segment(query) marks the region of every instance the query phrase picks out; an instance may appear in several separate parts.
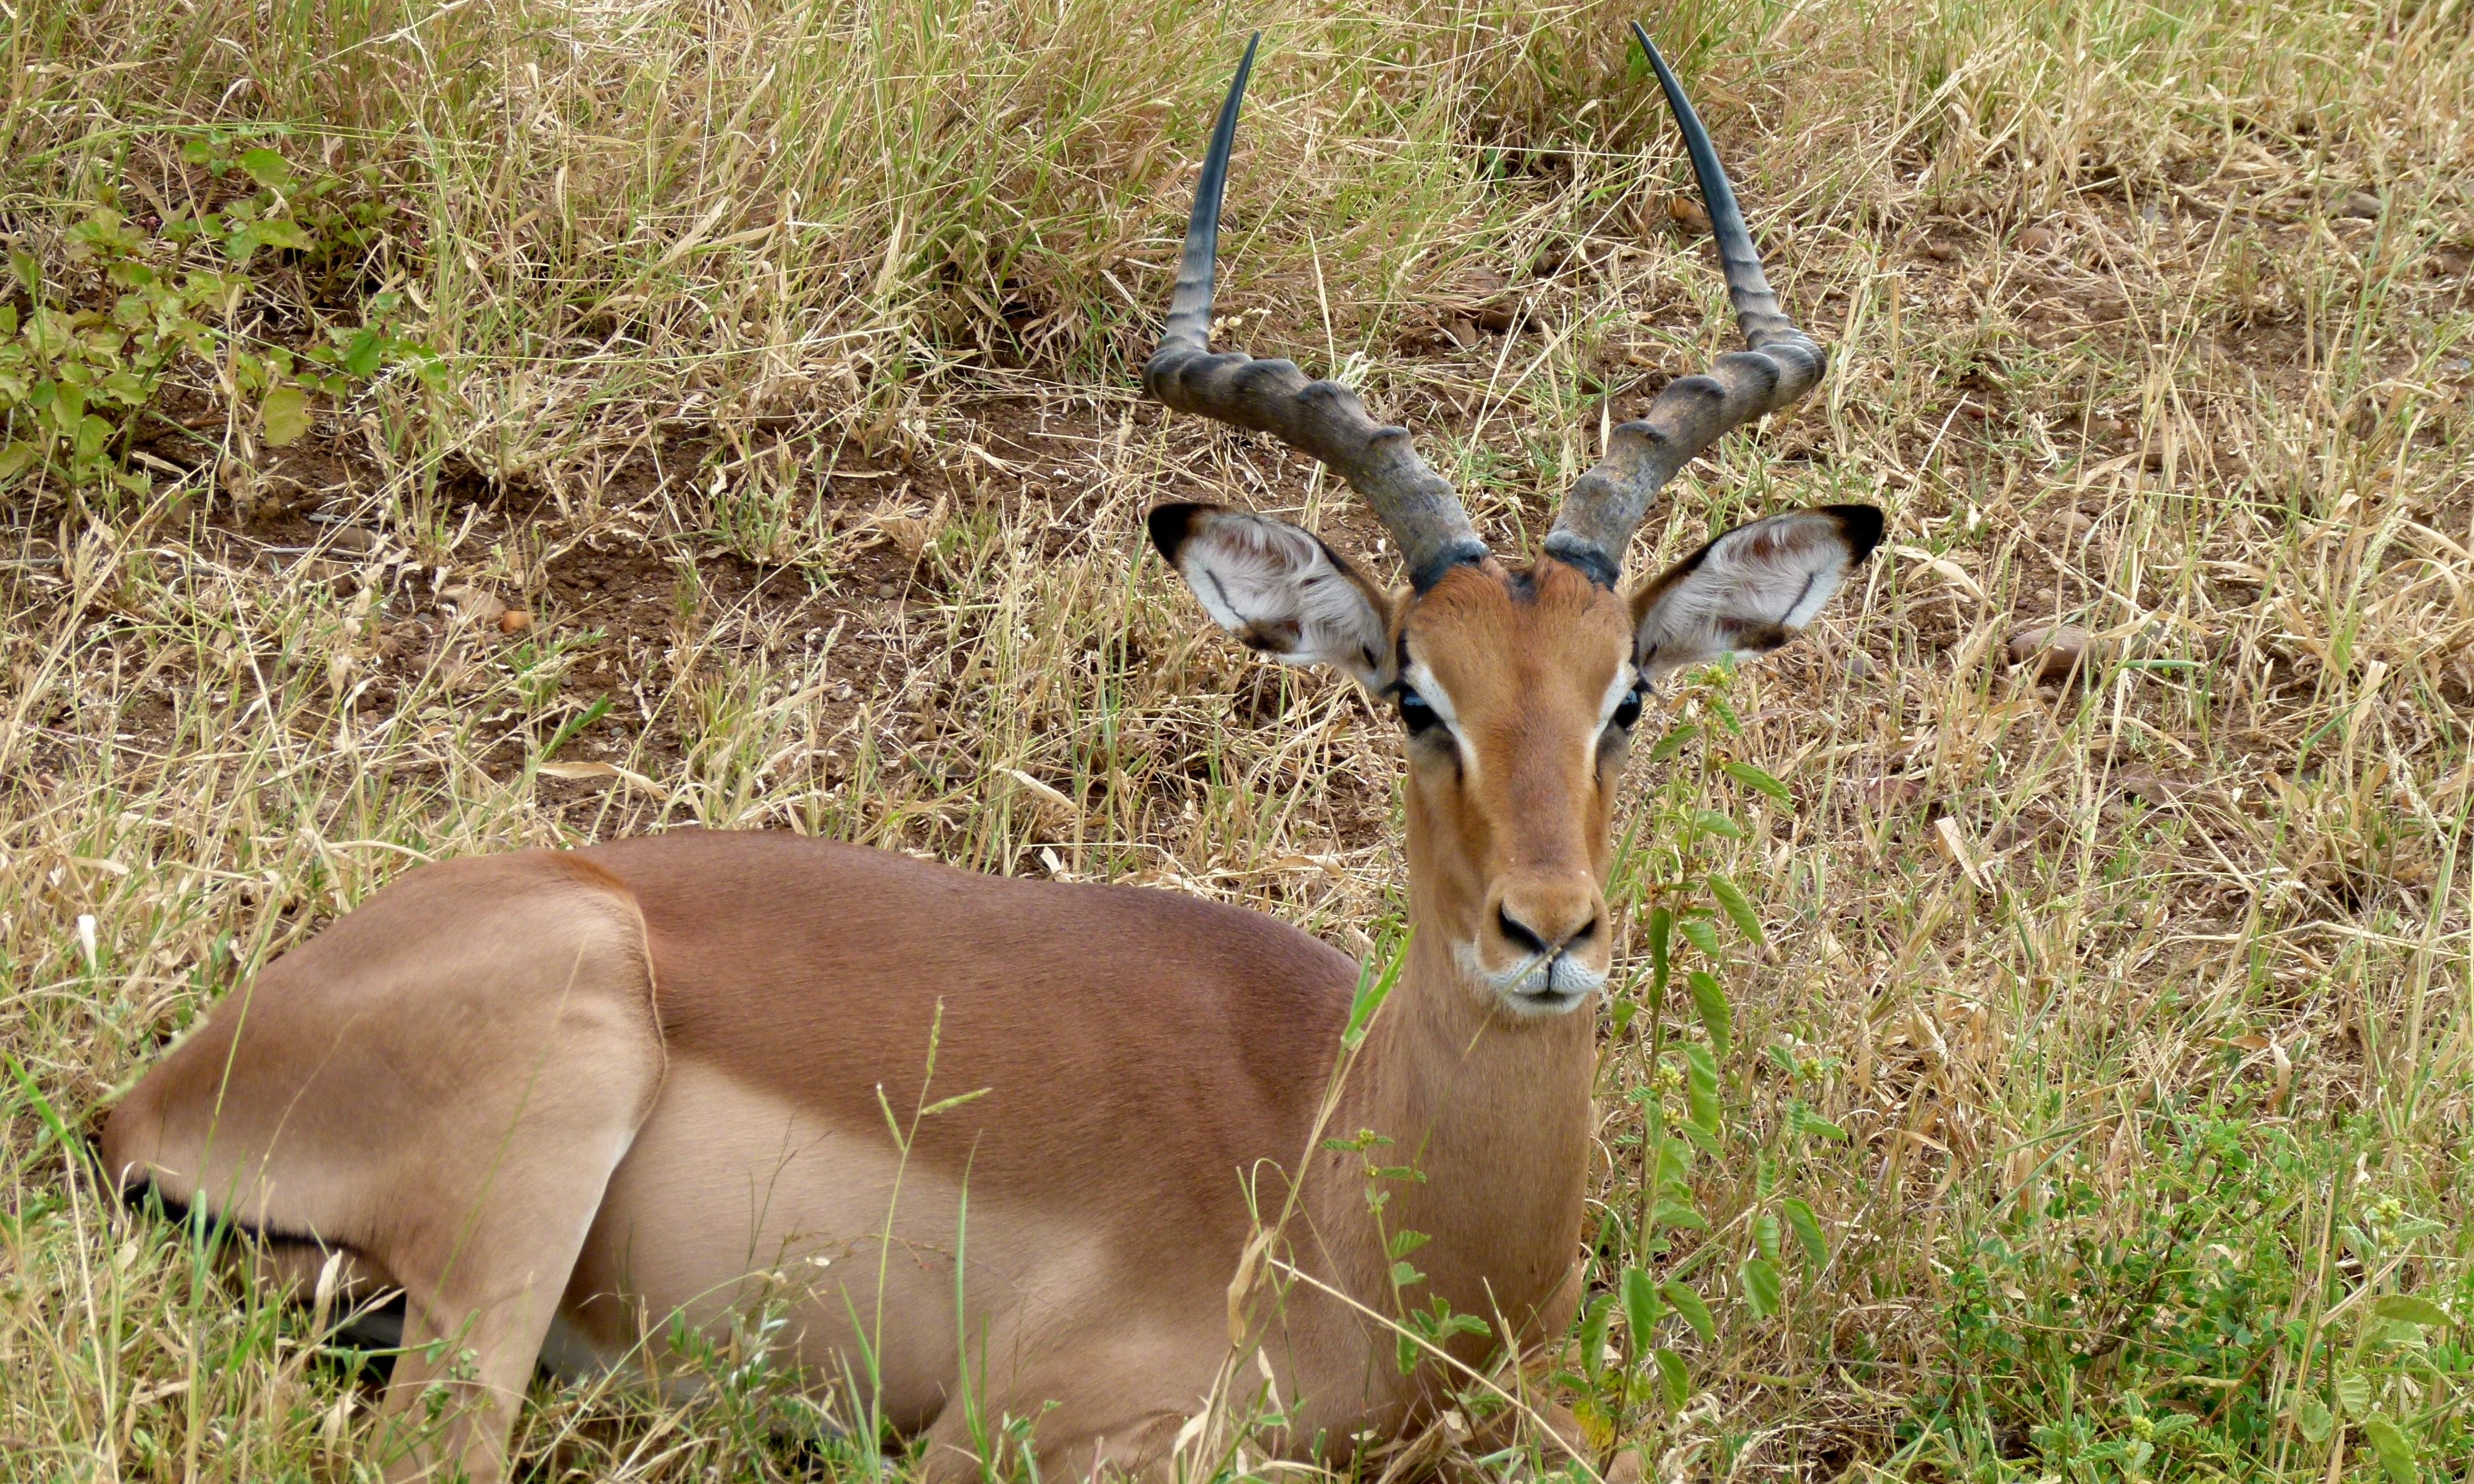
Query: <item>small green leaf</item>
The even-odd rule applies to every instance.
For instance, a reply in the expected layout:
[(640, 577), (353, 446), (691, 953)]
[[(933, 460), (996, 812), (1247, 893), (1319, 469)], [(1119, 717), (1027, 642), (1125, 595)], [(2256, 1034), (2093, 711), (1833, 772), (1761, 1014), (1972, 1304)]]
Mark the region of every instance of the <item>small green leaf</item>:
[(1395, 1233), (1388, 1243), (1389, 1255), (1395, 1259), (1404, 1257), (1427, 1244), (1432, 1239), (1429, 1235), (1420, 1232), (1405, 1229)]
[(261, 404), (261, 437), (271, 446), (285, 446), (297, 442), (308, 432), (311, 424), (307, 395), (297, 386), (283, 385), (269, 390)]
[(102, 457), (105, 448), (114, 430), (112, 424), (101, 417), (90, 414), (81, 419), (75, 431), (72, 453), (73, 459), (80, 464), (90, 463)]
[(1745, 1262), (1741, 1271), (1747, 1304), (1757, 1318), (1767, 1319), (1778, 1312), (1783, 1303), (1782, 1280), (1778, 1268), (1765, 1257), (1753, 1257)]
[(1721, 1055), (1728, 1053), (1732, 1041), (1732, 1009), (1721, 986), (1714, 976), (1703, 970), (1695, 969), (1688, 973), (1687, 982), (1697, 1014), (1709, 1035), (1713, 1047)]
[(272, 190), (282, 190), (288, 187), (292, 178), (288, 164), (280, 154), (274, 150), (262, 147), (244, 152), (237, 158), (242, 168), (259, 186)]
[(2390, 1295), (2376, 1300), (2372, 1305), (2374, 1312), (2382, 1318), (2428, 1328), (2446, 1328), (2450, 1323), (2449, 1316), (2434, 1303), (2421, 1297), (2410, 1295)]
[(2414, 1484), (2416, 1475), (2414, 1448), (2399, 1427), (2384, 1414), (2374, 1414), (2364, 1420), (2362, 1425), (2365, 1436), (2380, 1458), (2386, 1472), (2396, 1484)]
[(1839, 1142), (1846, 1142), (1849, 1137), (1843, 1127), (1816, 1113), (1807, 1113), (1803, 1122), (1803, 1131), (1823, 1137)]
[(1691, 1395), (1689, 1373), (1682, 1357), (1673, 1349), (1661, 1348), (1656, 1352), (1655, 1357), (1669, 1410), (1680, 1410)]
[(1753, 1222), (1753, 1233), (1757, 1249), (1762, 1257), (1774, 1263), (1781, 1260), (1783, 1237), (1782, 1224), (1778, 1214), (1765, 1211), (1758, 1215)]
[(1782, 802), (1790, 801), (1791, 793), (1785, 784), (1765, 771), (1749, 763), (1738, 761), (1730, 761), (1722, 765), (1722, 771), (1739, 782)]
[(1648, 754), (1652, 762), (1665, 761), (1677, 755), (1686, 746), (1698, 737), (1700, 730), (1697, 725), (1687, 724), (1670, 730), (1654, 745)]
[(36, 462), (36, 450), (32, 444), (23, 441), (13, 441), (0, 447), (0, 485), (14, 480)]
[(1723, 873), (1711, 872), (1708, 878), (1709, 889), (1727, 915), (1746, 937), (1756, 945), (1762, 945), (1766, 940), (1758, 917), (1741, 889)]
[(1697, 913), (1685, 918), (1679, 925), (1686, 938), (1706, 958), (1714, 963), (1724, 961), (1724, 950), (1711, 921), (1706, 914)]
[(1671, 931), (1673, 924), (1673, 915), (1667, 907), (1660, 906), (1651, 910), (1648, 925), (1648, 945), (1652, 965), (1651, 1004), (1662, 1004), (1670, 976)]
[(1678, 1046), (1678, 1053), (1686, 1062), (1687, 1112), (1691, 1126), (1713, 1137), (1719, 1132), (1722, 1111), (1718, 1093), (1718, 1073), (1714, 1059), (1708, 1048), (1688, 1042)]
[(1693, 1206), (1683, 1201), (1667, 1200), (1660, 1203), (1653, 1215), (1653, 1224), (1705, 1232), (1710, 1229), (1710, 1221)]
[(1585, 1373), (1594, 1384), (1603, 1371), (1615, 1295), (1602, 1293), (1588, 1305), (1580, 1329), (1581, 1357)]
[(1709, 1308), (1697, 1292), (1680, 1281), (1670, 1280), (1661, 1285), (1661, 1292), (1674, 1310), (1686, 1320), (1705, 1344), (1714, 1340), (1714, 1320)]
[(1818, 1269), (1827, 1261), (1828, 1246), (1825, 1234), (1815, 1213), (1808, 1204), (1799, 1198), (1790, 1196), (1780, 1202), (1788, 1226), (1794, 1233), (1809, 1266)]
[(249, 230), (259, 244), (268, 247), (295, 251), (308, 251), (312, 242), (306, 232), (295, 222), (284, 219), (269, 219), (253, 225)]
[(1694, 826), (1703, 833), (1739, 841), (1746, 837), (1743, 827), (1728, 815), (1714, 811), (1702, 810), (1692, 816)]
[(1656, 1325), (1664, 1317), (1664, 1308), (1654, 1281), (1646, 1272), (1637, 1267), (1626, 1266), (1619, 1287), (1634, 1355), (1644, 1354), (1650, 1350)]
[(1391, 1281), (1395, 1287), (1407, 1287), (1420, 1284), (1426, 1276), (1408, 1261), (1395, 1261), (1391, 1271)]

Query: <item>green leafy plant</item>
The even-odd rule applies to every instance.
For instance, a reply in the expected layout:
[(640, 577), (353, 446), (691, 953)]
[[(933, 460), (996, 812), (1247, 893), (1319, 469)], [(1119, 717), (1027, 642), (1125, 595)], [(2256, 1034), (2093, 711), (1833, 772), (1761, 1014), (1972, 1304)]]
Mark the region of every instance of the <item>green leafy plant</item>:
[(124, 214), (107, 190), (63, 232), (60, 263), (48, 266), (21, 244), (9, 250), (9, 298), (0, 303), (0, 486), (38, 476), (73, 492), (143, 493), (151, 480), (129, 458), (168, 384), (182, 371), (253, 410), (259, 442), (281, 447), (307, 435), (316, 397), (341, 399), (392, 366), (406, 365), (434, 392), (445, 387), (444, 369), (435, 353), (399, 330), (401, 296), (381, 291), (360, 303), (361, 324), (324, 327), (303, 347), (263, 344), (233, 332), (234, 317), (261, 286), (250, 269), (278, 253), (311, 261), (336, 258), (369, 245), (384, 207), (348, 197), (348, 179), (324, 171), (301, 176), (277, 149), (217, 134), (187, 140), (182, 158), (218, 180), (237, 170), (253, 187), (207, 210), (181, 204), (137, 221)]
[[(1820, 1218), (1788, 1185), (1803, 1152), (1818, 1141), (1843, 1141), (1846, 1134), (1801, 1100), (1791, 1102), (1783, 1127), (1765, 1134), (1750, 1125), (1728, 1096), (1727, 1067), (1742, 1054), (1726, 982), (1734, 968), (1734, 940), (1758, 948), (1767, 939), (1750, 895), (1724, 868), (1723, 849), (1751, 833), (1732, 809), (1712, 807), (1710, 800), (1756, 795), (1785, 802), (1791, 796), (1782, 781), (1725, 751), (1742, 728), (1727, 699), (1734, 672), (1721, 666), (1697, 676), (1683, 695), (1678, 723), (1650, 748), (1650, 760), (1666, 770), (1641, 817), (1638, 837), (1651, 843), (1627, 878), (1649, 961), (1645, 984), (1616, 999), (1610, 1018), (1617, 1044), (1637, 1034), (1642, 1081), (1626, 1094), (1637, 1110), (1640, 1174), (1632, 1209), (1611, 1212), (1600, 1244), (1599, 1291), (1582, 1312), (1579, 1416), (1600, 1437), (1648, 1437), (1672, 1423), (1701, 1388), (1681, 1347), (1687, 1333), (1706, 1347), (1716, 1339), (1720, 1315), (1731, 1304), (1756, 1323), (1773, 1320), (1785, 1309), (1791, 1275), (1816, 1273), (1829, 1261), (1830, 1242)], [(1706, 1158), (1753, 1169), (1756, 1205), (1720, 1233), (1696, 1193), (1692, 1171)], [(1802, 1074), (1791, 1057), (1782, 1059), (1790, 1077)]]

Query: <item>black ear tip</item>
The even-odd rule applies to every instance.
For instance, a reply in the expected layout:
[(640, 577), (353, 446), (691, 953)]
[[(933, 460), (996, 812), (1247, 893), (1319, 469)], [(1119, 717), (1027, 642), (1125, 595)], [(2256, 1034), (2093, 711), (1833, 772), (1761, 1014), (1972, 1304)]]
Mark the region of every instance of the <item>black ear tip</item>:
[(1178, 553), (1192, 533), (1197, 519), (1216, 508), (1207, 504), (1187, 502), (1165, 504), (1153, 508), (1148, 515), (1147, 523), (1152, 543), (1173, 568), (1176, 564)]
[(1845, 504), (1824, 507), (1829, 513), (1837, 518), (1851, 548), (1853, 562), (1859, 562), (1866, 559), (1880, 543), (1885, 532), (1885, 515), (1880, 509), (1867, 505)]

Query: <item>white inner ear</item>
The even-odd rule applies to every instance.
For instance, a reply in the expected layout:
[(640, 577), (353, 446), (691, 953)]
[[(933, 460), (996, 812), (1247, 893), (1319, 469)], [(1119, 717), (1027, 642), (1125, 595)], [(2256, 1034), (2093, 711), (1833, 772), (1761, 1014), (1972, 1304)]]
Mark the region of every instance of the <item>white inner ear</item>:
[(1200, 519), (1177, 553), (1177, 569), (1214, 622), (1250, 645), (1290, 664), (1329, 663), (1341, 667), (1373, 689), (1391, 683), (1390, 637), (1384, 612), (1312, 534), (1287, 522), (1247, 513), (1222, 512)]
[(1771, 516), (1726, 533), (1711, 543), (1695, 568), (1665, 587), (1640, 621), (1636, 651), (1643, 670), (1653, 678), (1730, 653), (1758, 653), (1772, 649), (1807, 625), (1840, 586), (1854, 555), (1839, 520), (1828, 515), (1802, 510)]

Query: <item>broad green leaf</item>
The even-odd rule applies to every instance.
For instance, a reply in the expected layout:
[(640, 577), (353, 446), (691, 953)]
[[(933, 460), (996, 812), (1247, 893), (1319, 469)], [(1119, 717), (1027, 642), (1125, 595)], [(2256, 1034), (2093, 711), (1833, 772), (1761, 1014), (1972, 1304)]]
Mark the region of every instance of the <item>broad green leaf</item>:
[(1756, 945), (1763, 944), (1766, 940), (1758, 917), (1741, 889), (1723, 873), (1711, 872), (1707, 879), (1710, 893), (1740, 931)]
[(2368, 1410), (2370, 1394), (2368, 1379), (2361, 1373), (2348, 1371), (2339, 1375), (2334, 1381), (2334, 1391), (2338, 1401), (2345, 1414), (2359, 1418)]
[(1673, 1349), (1660, 1348), (1655, 1356), (1669, 1410), (1680, 1410), (1691, 1395), (1689, 1373), (1683, 1358)]
[(1828, 1245), (1824, 1232), (1812, 1209), (1802, 1199), (1790, 1196), (1780, 1202), (1787, 1223), (1794, 1233), (1809, 1265), (1817, 1270), (1827, 1261)]
[(1780, 802), (1788, 802), (1792, 796), (1785, 784), (1763, 770), (1752, 764), (1740, 761), (1730, 761), (1722, 765), (1723, 771), (1739, 782)]
[(365, 379), (374, 374), (382, 364), (385, 347), (385, 338), (373, 329), (363, 328), (354, 335), (341, 356), (343, 369), (354, 377)]
[(73, 458), (80, 463), (89, 463), (101, 457), (113, 430), (112, 424), (101, 417), (89, 414), (81, 419), (76, 430), (73, 444)]
[(1651, 1348), (1656, 1325), (1664, 1315), (1664, 1305), (1661, 1302), (1655, 1282), (1646, 1272), (1637, 1267), (1627, 1266), (1621, 1278), (1621, 1298), (1634, 1355), (1645, 1354)]
[(1739, 841), (1746, 837), (1743, 827), (1728, 815), (1714, 811), (1696, 811), (1693, 817), (1694, 827), (1704, 833)]
[(1722, 987), (1714, 976), (1700, 969), (1688, 972), (1687, 982), (1696, 1012), (1716, 1051), (1722, 1055), (1728, 1052), (1732, 1043), (1732, 1010)]
[(2333, 1431), (2334, 1417), (2327, 1406), (2315, 1397), (2305, 1396), (2298, 1400), (2293, 1415), (2296, 1425), (2307, 1440), (2315, 1444), (2324, 1443)]
[(244, 152), (238, 157), (238, 162), (246, 173), (260, 186), (272, 190), (282, 190), (288, 187), (292, 179), (288, 164), (280, 154), (274, 150), (262, 147)]
[(1714, 1059), (1707, 1047), (1686, 1042), (1677, 1049), (1685, 1062), (1688, 1115), (1691, 1125), (1707, 1135), (1714, 1136), (1719, 1132), (1722, 1110), (1718, 1093), (1718, 1073)]
[(1816, 1113), (1807, 1113), (1803, 1122), (1803, 1131), (1839, 1142), (1846, 1142), (1849, 1137), (1843, 1127)]
[(297, 442), (308, 432), (311, 424), (307, 396), (299, 387), (284, 385), (269, 390), (261, 404), (261, 437), (271, 446), (285, 446)]
[(2448, 1315), (2435, 1304), (2421, 1297), (2410, 1295), (2391, 1295), (2376, 1300), (2372, 1310), (2382, 1318), (2428, 1328), (2446, 1328), (2450, 1323)]
[(1705, 1344), (1714, 1339), (1714, 1320), (1709, 1308), (1697, 1292), (1680, 1281), (1670, 1280), (1661, 1285), (1661, 1292), (1674, 1310), (1686, 1320)]
[(1778, 1312), (1783, 1303), (1782, 1281), (1778, 1268), (1765, 1257), (1754, 1257), (1746, 1261), (1741, 1271), (1747, 1304), (1757, 1318), (1767, 1319)]
[(2415, 1450), (2412, 1443), (2392, 1421), (2383, 1414), (2372, 1414), (2362, 1423), (2364, 1436), (2371, 1445), (2390, 1478), (2398, 1484), (2413, 1484), (2416, 1476)]
[(23, 441), (13, 441), (0, 447), (0, 484), (15, 479), (36, 462), (37, 452), (32, 444)]
[(1655, 763), (1672, 758), (1700, 734), (1697, 725), (1687, 724), (1670, 730), (1657, 742), (1649, 752), (1649, 759)]
[(1724, 951), (1712, 922), (1707, 915), (1697, 913), (1686, 917), (1681, 922), (1680, 926), (1686, 937), (1705, 957), (1714, 963), (1723, 961)]
[(253, 225), (249, 229), (258, 243), (268, 247), (295, 251), (307, 251), (312, 245), (305, 231), (297, 223), (284, 219), (270, 219)]

